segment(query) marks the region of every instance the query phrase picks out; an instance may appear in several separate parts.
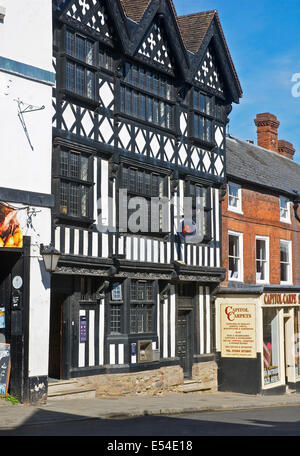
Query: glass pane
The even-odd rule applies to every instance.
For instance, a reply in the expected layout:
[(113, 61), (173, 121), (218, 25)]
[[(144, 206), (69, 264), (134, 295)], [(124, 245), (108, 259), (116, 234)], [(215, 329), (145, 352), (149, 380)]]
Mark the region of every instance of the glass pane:
[(266, 241), (264, 240), (257, 240), (256, 243), (256, 256), (257, 260), (266, 260)]
[(66, 43), (65, 41), (66, 47), (66, 53), (70, 55), (73, 55), (73, 34), (71, 32), (67, 31), (66, 34)]
[(145, 119), (146, 117), (146, 100), (145, 96), (140, 94), (140, 112), (139, 114), (142, 119)]
[(154, 123), (158, 124), (159, 122), (159, 104), (157, 100), (154, 100), (154, 117), (153, 119)]
[(284, 261), (286, 264), (289, 260), (289, 249), (288, 244), (280, 242), (280, 261)]
[(85, 95), (85, 91), (84, 82), (85, 73), (84, 68), (80, 66), (76, 66), (76, 92), (80, 95)]
[(61, 176), (68, 176), (69, 170), (69, 156), (68, 152), (64, 151), (61, 151), (60, 156), (60, 172)]
[(125, 89), (126, 93), (125, 106), (125, 112), (129, 114), (131, 114), (131, 90), (129, 89)]
[(75, 43), (75, 55), (78, 59), (85, 60), (85, 39), (80, 37), (81, 36), (76, 36)]
[(237, 236), (230, 235), (229, 238), (229, 255), (231, 256), (238, 257), (239, 255), (239, 240)]
[(80, 156), (76, 154), (72, 153), (70, 155), (70, 177), (74, 178), (78, 178), (79, 176), (79, 160)]
[(72, 184), (71, 182), (70, 187), (70, 206), (69, 204), (70, 215), (78, 216), (78, 187), (76, 184)]
[(74, 91), (75, 89), (75, 66), (72, 62), (68, 61), (66, 63), (66, 86), (67, 90)]
[(204, 118), (199, 116), (199, 121), (200, 125), (199, 136), (201, 139), (205, 139), (205, 120)]
[(81, 215), (85, 217), (86, 217), (89, 215), (88, 206), (88, 188), (84, 186), (81, 186)]
[(90, 64), (91, 66), (93, 63), (93, 43), (89, 41), (87, 41), (86, 44), (86, 63)]
[(237, 258), (230, 257), (229, 260), (229, 279), (233, 278), (234, 279), (238, 279), (239, 275), (239, 266), (240, 260)]
[(194, 136), (197, 137), (199, 136), (199, 116), (195, 114), (194, 117)]
[(95, 76), (93, 72), (89, 71), (87, 71), (87, 92), (86, 94), (88, 98), (94, 99), (95, 97)]
[(133, 94), (133, 108), (132, 113), (136, 118), (138, 114), (138, 93), (134, 91)]
[(112, 305), (110, 308), (110, 332), (113, 333), (121, 333), (121, 306), (119, 305)]
[(210, 120), (206, 119), (206, 140), (211, 141), (212, 137), (212, 122)]
[(151, 98), (149, 97), (147, 97), (147, 121), (152, 122), (153, 118), (153, 103)]
[(278, 313), (277, 309), (271, 308), (263, 309), (263, 351), (264, 373), (264, 384), (266, 385), (278, 382), (280, 381), (279, 360), (279, 342)]
[(88, 157), (82, 156), (81, 157), (81, 177), (80, 175), (81, 180), (87, 181), (88, 179), (88, 166), (89, 162)]
[(205, 113), (206, 111), (206, 97), (202, 94), (200, 94), (200, 110)]
[(160, 125), (164, 127), (166, 126), (166, 122), (165, 109), (165, 104), (162, 102), (160, 102)]
[(67, 214), (68, 210), (68, 184), (64, 182), (61, 182), (60, 185), (60, 212), (64, 214)]

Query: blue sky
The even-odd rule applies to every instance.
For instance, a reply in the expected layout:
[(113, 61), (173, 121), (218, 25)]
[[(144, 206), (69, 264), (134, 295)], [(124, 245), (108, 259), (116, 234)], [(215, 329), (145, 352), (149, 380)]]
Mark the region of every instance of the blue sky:
[(296, 150), (295, 160), (300, 163), (300, 98), (292, 97), (292, 88), (294, 84), (291, 80), (293, 75), (300, 72), (300, 38), (299, 34), (300, 6), (299, 0), (209, 0), (174, 0), (178, 15), (188, 14), (201, 11), (214, 9), (218, 10), (223, 29), (243, 89), (244, 95), (239, 105), (234, 104), (230, 119), (229, 131), (234, 135), (246, 140), (251, 139), (256, 141), (256, 128), (253, 121), (257, 113), (270, 112), (276, 115), (280, 122), (279, 133), (279, 138), (292, 142)]

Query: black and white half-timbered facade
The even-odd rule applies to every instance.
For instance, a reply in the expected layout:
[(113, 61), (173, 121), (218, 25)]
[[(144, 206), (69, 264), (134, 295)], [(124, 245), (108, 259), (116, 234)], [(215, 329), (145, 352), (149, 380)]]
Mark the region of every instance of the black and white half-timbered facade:
[[(172, 0), (66, 0), (53, 2), (54, 26), (54, 45), (53, 62), (56, 74), (56, 86), (53, 91), (53, 192), (55, 196), (55, 207), (53, 211), (53, 244), (61, 253), (61, 259), (52, 280), (49, 376), (63, 379), (117, 373), (142, 372), (176, 365), (187, 378), (194, 374), (194, 367), (214, 360), (214, 313), (213, 292), (224, 278), (221, 260), (221, 221), (220, 205), (226, 174), (225, 130), (232, 103), (238, 103), (242, 93), (216, 11), (178, 17)], [(201, 198), (201, 238), (189, 236), (189, 225), (195, 230), (195, 219), (198, 210), (197, 197)], [(184, 214), (185, 201), (191, 201), (190, 219)]]

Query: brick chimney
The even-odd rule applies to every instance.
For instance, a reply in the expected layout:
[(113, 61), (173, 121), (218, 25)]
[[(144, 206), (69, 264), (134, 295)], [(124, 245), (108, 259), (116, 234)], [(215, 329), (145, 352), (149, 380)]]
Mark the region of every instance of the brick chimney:
[(254, 122), (257, 127), (257, 140), (258, 146), (271, 150), (278, 153), (278, 128), (280, 124), (275, 115), (268, 113), (264, 113), (262, 114), (257, 114), (256, 118)]
[(278, 143), (278, 153), (292, 160), (293, 160), (294, 154), (295, 154), (295, 150), (292, 143), (283, 140), (279, 140)]

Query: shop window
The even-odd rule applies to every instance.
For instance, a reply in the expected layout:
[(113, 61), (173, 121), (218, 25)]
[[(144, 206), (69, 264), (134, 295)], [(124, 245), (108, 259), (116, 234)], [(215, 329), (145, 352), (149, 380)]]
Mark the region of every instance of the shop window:
[(280, 221), (287, 223), (289, 223), (291, 222), (290, 213), (290, 203), (288, 199), (284, 197), (281, 196), (279, 199), (280, 203)]
[(295, 373), (296, 377), (300, 377), (300, 310), (298, 307), (296, 310), (295, 308), (294, 328), (294, 338), (295, 358)]
[(291, 241), (281, 240), (280, 243), (280, 264), (281, 284), (292, 284), (292, 278), (291, 247)]
[(263, 308), (263, 352), (264, 374), (264, 385), (270, 385), (268, 384), (278, 383), (280, 380), (279, 349), (279, 317), (278, 310), (275, 308)]
[(130, 286), (130, 332), (135, 334), (146, 333), (150, 333), (154, 332), (154, 311), (155, 307), (154, 296), (154, 282), (133, 280)]
[(238, 281), (243, 281), (243, 237), (242, 233), (229, 232), (229, 255), (228, 262), (229, 260), (228, 277), (229, 280)]
[(256, 279), (257, 283), (269, 283), (269, 238), (257, 236), (256, 239)]
[(240, 185), (233, 183), (229, 183), (228, 186), (228, 209), (232, 211), (242, 213), (242, 189)]

